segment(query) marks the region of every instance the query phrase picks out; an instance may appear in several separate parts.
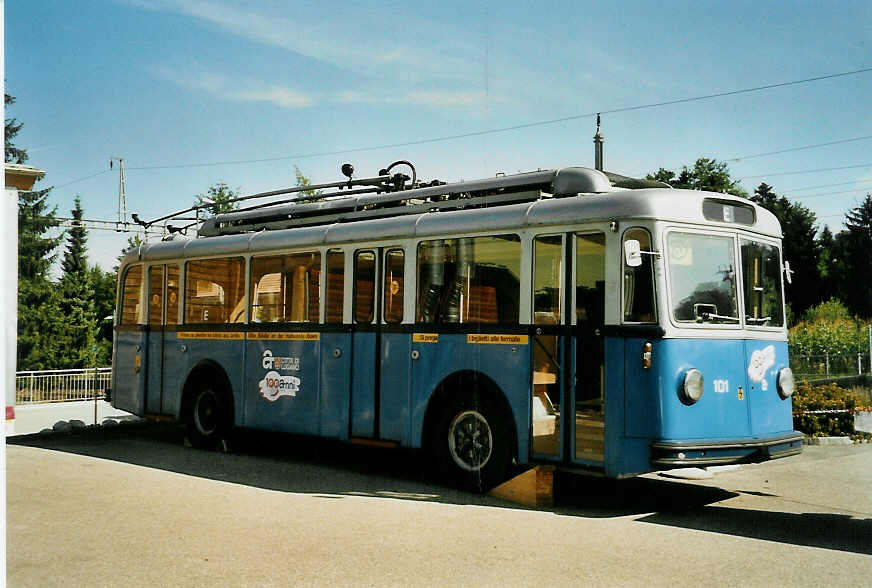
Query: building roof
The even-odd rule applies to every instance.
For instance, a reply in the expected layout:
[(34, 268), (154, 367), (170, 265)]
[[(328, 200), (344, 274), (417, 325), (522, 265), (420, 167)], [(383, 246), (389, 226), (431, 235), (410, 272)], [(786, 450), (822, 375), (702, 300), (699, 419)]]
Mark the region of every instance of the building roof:
[(23, 191), (30, 191), (36, 181), (44, 177), (45, 171), (32, 166), (20, 164), (5, 163), (5, 187), (12, 188)]

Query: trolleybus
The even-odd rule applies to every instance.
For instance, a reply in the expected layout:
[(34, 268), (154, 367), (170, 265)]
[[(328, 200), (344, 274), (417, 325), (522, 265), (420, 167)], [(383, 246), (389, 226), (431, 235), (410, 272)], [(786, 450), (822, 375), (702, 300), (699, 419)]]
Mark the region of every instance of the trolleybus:
[[(419, 182), (409, 162), (397, 162), (373, 178), (354, 179), (352, 166), (342, 166), (348, 180), (315, 186), (327, 192), (253, 205), (192, 223), (196, 238), (180, 234), (129, 250), (120, 267), (113, 356), (112, 406), (143, 416), (173, 417), (185, 423), (193, 446), (212, 446), (234, 426), (359, 442), (425, 449), (433, 464), (461, 485), (485, 488), (501, 482), (511, 464), (547, 463), (619, 477), (678, 467), (755, 462), (800, 453), (802, 435), (792, 427), (791, 396), (794, 384), (788, 361), (780, 226), (773, 214), (749, 201), (726, 194), (682, 190), (577, 166), (449, 184)], [(239, 199), (293, 194), (299, 187)], [(189, 209), (157, 220), (182, 217)], [(407, 165), (413, 174), (393, 173)]]

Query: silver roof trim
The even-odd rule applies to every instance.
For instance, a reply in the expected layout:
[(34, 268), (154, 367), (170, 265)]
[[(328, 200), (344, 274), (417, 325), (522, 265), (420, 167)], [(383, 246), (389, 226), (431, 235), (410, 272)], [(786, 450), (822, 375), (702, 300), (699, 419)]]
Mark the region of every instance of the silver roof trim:
[[(133, 250), (125, 256), (124, 263), (142, 259), (155, 260), (175, 258), (202, 257), (345, 243), (496, 231), (504, 229), (508, 231), (545, 226), (562, 226), (612, 220), (626, 221), (641, 220), (702, 224), (721, 229), (740, 230), (775, 238), (783, 236), (777, 218), (767, 210), (749, 201), (732, 195), (698, 191), (652, 188), (554, 198), (490, 208), (425, 213), (376, 219), (363, 222), (341, 223), (203, 238), (150, 243)], [(755, 207), (756, 221), (753, 226), (707, 221), (702, 214), (702, 201), (708, 197)]]

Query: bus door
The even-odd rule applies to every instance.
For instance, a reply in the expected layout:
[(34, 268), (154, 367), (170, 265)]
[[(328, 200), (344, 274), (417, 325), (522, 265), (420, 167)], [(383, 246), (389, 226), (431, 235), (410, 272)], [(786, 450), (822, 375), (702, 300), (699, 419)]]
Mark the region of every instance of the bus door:
[(353, 257), (352, 311), (354, 327), (352, 338), (352, 371), (350, 414), (350, 436), (361, 438), (377, 438), (377, 425), (376, 418), (378, 405), (377, 388), (379, 362), (376, 359), (381, 355), (376, 351), (380, 348), (379, 313), (375, 312), (376, 307), (378, 284), (378, 248), (355, 250)]
[(605, 313), (605, 279), (606, 265), (604, 233), (580, 233), (572, 236), (570, 253), (573, 260), (570, 303), (573, 310), (569, 317), (573, 326), (569, 356), (573, 375), (570, 379), (570, 394), (573, 411), (569, 414), (572, 452), (572, 461), (601, 466), (604, 462), (605, 452), (604, 339), (603, 332)]
[(146, 414), (168, 414), (169, 387), (173, 381), (179, 381), (179, 374), (174, 374), (173, 368), (177, 362), (173, 361), (178, 355), (176, 351), (177, 335), (175, 328), (178, 322), (179, 304), (179, 265), (157, 265), (148, 268), (148, 322), (146, 364), (146, 394), (144, 410)]
[(400, 325), (403, 321), (405, 256), (402, 248), (386, 247), (382, 252), (381, 307), (381, 323), (379, 369), (379, 386), (377, 390), (378, 407), (377, 436), (382, 439), (402, 442), (408, 440), (409, 408), (411, 403), (410, 392), (411, 334), (403, 331)]
[(324, 320), (325, 326), (321, 334), (321, 357), (319, 425), (319, 433), (322, 437), (347, 439), (349, 434), (349, 398), (352, 374), (351, 367), (352, 352), (351, 345), (352, 335), (343, 323), (345, 304), (345, 252), (340, 249), (332, 249), (327, 251), (325, 258), (324, 285)]
[(605, 265), (604, 246), (604, 233), (537, 236), (534, 240), (533, 298), (532, 392), (531, 403), (532, 453), (540, 459), (603, 464), (604, 454), (603, 342)]
[(404, 441), (408, 422), (409, 390), (410, 334), (402, 332), (398, 325), (403, 321), (404, 275), (405, 254), (399, 246), (357, 250), (354, 255), (353, 314), (354, 321), (351, 398), (351, 437)]
[(142, 416), (144, 412), (145, 371), (145, 361), (147, 357), (146, 306), (146, 282), (142, 265), (132, 265), (126, 269), (121, 281), (118, 315), (116, 318), (115, 339), (113, 347), (113, 369), (112, 402), (113, 407)]

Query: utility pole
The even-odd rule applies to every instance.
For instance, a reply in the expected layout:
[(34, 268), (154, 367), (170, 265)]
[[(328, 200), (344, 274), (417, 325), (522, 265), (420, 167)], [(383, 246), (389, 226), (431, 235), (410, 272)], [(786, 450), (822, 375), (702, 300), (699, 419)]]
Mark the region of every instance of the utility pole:
[(599, 171), (603, 171), (603, 148), (604, 138), (601, 132), (600, 127), (601, 122), (600, 113), (597, 113), (597, 122), (596, 133), (593, 139), (595, 146), (595, 169)]
[(124, 159), (120, 157), (110, 157), (110, 169), (113, 168), (114, 161), (119, 161), (119, 184), (118, 217), (118, 225), (128, 225), (127, 216), (125, 183), (124, 166)]

